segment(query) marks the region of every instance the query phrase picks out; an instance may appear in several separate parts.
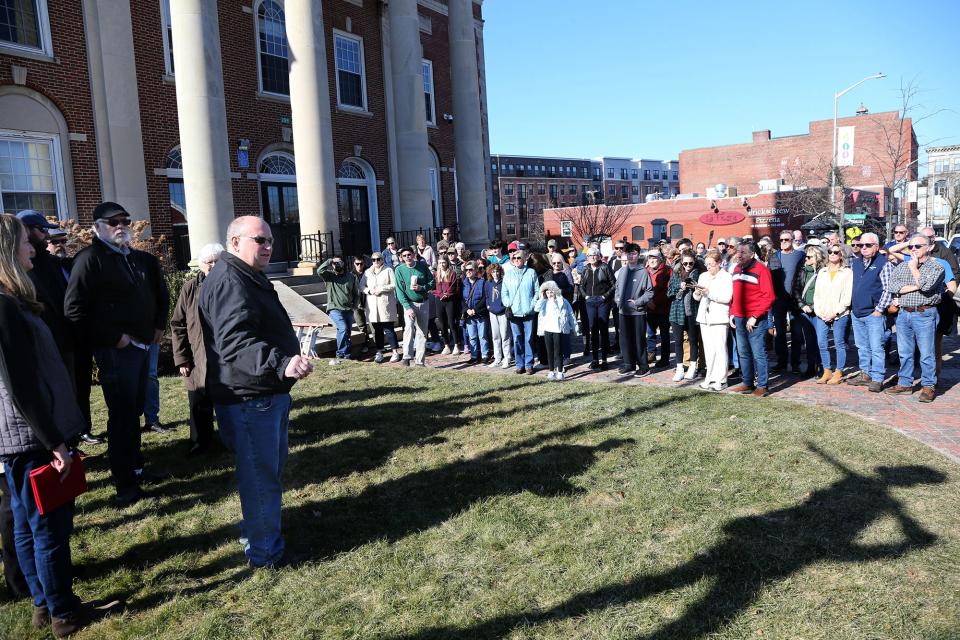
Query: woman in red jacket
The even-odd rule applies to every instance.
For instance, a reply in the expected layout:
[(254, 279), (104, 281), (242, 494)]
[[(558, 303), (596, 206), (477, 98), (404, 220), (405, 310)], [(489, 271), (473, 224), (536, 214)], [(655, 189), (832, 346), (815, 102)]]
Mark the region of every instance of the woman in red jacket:
[(435, 276), (436, 286), (434, 294), (438, 302), (438, 323), (442, 339), (445, 345), (441, 353), (445, 355), (451, 354), (460, 355), (459, 345), (463, 342), (460, 325), (462, 302), (462, 290), (461, 281), (456, 271), (447, 256), (442, 256), (437, 263), (437, 268)]

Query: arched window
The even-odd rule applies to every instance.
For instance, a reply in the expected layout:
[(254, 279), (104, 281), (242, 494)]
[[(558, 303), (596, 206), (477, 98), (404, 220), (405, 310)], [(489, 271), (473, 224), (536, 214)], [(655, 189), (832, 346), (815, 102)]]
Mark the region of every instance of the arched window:
[(295, 162), (293, 158), (287, 154), (276, 153), (265, 156), (261, 161), (257, 172), (262, 175), (267, 174), (272, 181), (279, 177), (295, 178), (296, 174)]
[(632, 242), (638, 242), (644, 240), (644, 226), (633, 226), (631, 232), (631, 236)]
[(671, 224), (670, 227), (670, 240), (678, 240), (683, 238), (683, 228), (682, 224)]
[(362, 168), (354, 162), (344, 161), (338, 173), (338, 178), (362, 180), (366, 180), (366, 176)]
[(259, 73), (262, 92), (275, 94), (289, 95), (288, 55), (287, 39), (285, 32), (285, 16), (282, 6), (273, 0), (264, 0), (259, 6), (257, 12), (258, 49), (259, 57)]

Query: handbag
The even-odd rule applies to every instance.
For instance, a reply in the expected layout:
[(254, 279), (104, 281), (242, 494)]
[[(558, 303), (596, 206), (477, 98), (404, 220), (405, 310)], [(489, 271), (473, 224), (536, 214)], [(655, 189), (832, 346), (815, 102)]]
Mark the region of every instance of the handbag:
[(87, 491), (87, 486), (82, 458), (79, 452), (72, 452), (73, 462), (68, 476), (62, 482), (60, 474), (51, 463), (46, 464), (31, 471), (29, 475), (29, 479), (34, 499), (40, 515), (46, 515)]

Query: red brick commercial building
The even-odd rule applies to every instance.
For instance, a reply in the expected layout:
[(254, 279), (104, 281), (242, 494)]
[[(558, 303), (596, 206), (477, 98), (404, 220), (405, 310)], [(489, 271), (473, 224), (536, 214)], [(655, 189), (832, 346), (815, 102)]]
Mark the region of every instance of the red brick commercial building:
[[(630, 239), (646, 247), (662, 239), (674, 241), (684, 237), (708, 243), (721, 237), (751, 235), (756, 238), (798, 228), (829, 208), (829, 172), (833, 139), (832, 120), (810, 122), (808, 134), (772, 138), (768, 130), (753, 133), (753, 142), (681, 151), (680, 156), (680, 195), (675, 198), (631, 205), (628, 220), (614, 237)], [(841, 205), (845, 214), (864, 216), (863, 225), (878, 227), (887, 214), (898, 210), (892, 187), (905, 188), (907, 183), (916, 179), (918, 148), (911, 120), (892, 112), (838, 119), (838, 128), (843, 131), (838, 144), (838, 163), (843, 185)], [(577, 214), (575, 208), (545, 210), (545, 234), (559, 236), (567, 221)]]
[(400, 231), (459, 224), (463, 239), (485, 245), (492, 232), (481, 0), (456, 0), (300, 0), (129, 0), (107, 5), (95, 0), (18, 0), (0, 21), (0, 197), (5, 213), (31, 207), (60, 218), (89, 222), (92, 209), (102, 200), (118, 200), (137, 218), (149, 219), (155, 236), (189, 228), (193, 253), (206, 242), (223, 241), (225, 226), (236, 214), (263, 215), (281, 240), (274, 250), (279, 259), (295, 260), (300, 234), (330, 233), (336, 250), (366, 252), (381, 247), (384, 237)]

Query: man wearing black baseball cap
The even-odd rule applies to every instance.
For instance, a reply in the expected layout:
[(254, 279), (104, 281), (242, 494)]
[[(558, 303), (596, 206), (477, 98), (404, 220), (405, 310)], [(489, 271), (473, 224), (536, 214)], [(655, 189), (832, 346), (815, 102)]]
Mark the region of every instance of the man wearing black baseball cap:
[(168, 293), (159, 262), (153, 255), (131, 248), (130, 216), (120, 204), (105, 201), (94, 209), (94, 242), (77, 254), (66, 295), (65, 314), (78, 328), (81, 338), (89, 343), (93, 350), (108, 411), (108, 453), (118, 506), (126, 507), (142, 498), (140, 483), (156, 478), (145, 472), (141, 451), (140, 422), (147, 382), (149, 346), (160, 340), (167, 321)]

